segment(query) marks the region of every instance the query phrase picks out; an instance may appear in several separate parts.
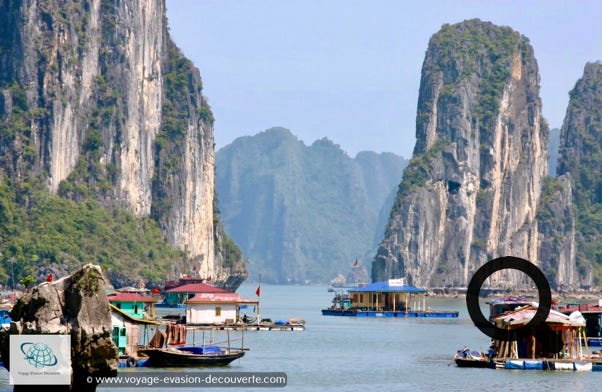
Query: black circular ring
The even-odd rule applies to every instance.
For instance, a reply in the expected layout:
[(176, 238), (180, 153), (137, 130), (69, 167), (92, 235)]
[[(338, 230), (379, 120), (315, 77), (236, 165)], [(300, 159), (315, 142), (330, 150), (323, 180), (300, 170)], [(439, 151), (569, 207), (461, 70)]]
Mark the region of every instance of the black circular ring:
[[(466, 296), (466, 302), (469, 314), (475, 326), (485, 334), (494, 339), (506, 341), (513, 340), (527, 336), (533, 327), (541, 324), (546, 320), (551, 308), (551, 290), (548, 282), (542, 271), (536, 266), (530, 262), (521, 258), (510, 256), (506, 256), (491, 260), (478, 269), (471, 279), (468, 288)], [(483, 315), (480, 308), (478, 299), (481, 287), (485, 280), (493, 273), (505, 269), (515, 269), (523, 272), (529, 276), (533, 280), (537, 287), (539, 298), (539, 304), (535, 316), (525, 325), (516, 329), (512, 330), (512, 335), (509, 335), (508, 331), (499, 328), (490, 323)]]

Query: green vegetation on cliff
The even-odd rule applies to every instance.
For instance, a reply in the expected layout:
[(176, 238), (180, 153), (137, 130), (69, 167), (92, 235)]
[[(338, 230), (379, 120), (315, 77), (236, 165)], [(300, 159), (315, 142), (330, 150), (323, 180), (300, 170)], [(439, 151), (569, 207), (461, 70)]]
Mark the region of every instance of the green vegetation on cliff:
[[(457, 24), (445, 24), (437, 34), (433, 35), (429, 43), (429, 51), (435, 57), (436, 61), (425, 60), (423, 73), (428, 74), (442, 72), (444, 85), (441, 92), (441, 100), (454, 100), (455, 89), (459, 83), (464, 82), (468, 79), (477, 77), (479, 81), (478, 90), (478, 106), (474, 111), (475, 117), (472, 122), (478, 123), (481, 128), (492, 129), (498, 112), (499, 104), (504, 87), (511, 75), (512, 65), (515, 53), (524, 55), (528, 48), (528, 41), (510, 27), (500, 27), (477, 19), (473, 19)], [(428, 120), (428, 113), (422, 113), (419, 108), (418, 119)]]
[(72, 271), (85, 263), (96, 263), (101, 265), (104, 269), (133, 280), (138, 276), (149, 282), (157, 282), (163, 279), (172, 267), (173, 263), (184, 259), (183, 253), (167, 245), (156, 222), (150, 219), (140, 219), (127, 212), (109, 212), (101, 208), (91, 199), (81, 202), (77, 202), (53, 195), (43, 190), (19, 191), (6, 184), (0, 184), (0, 193), (0, 283), (10, 285), (29, 275), (43, 280), (45, 271), (53, 271), (61, 275)]

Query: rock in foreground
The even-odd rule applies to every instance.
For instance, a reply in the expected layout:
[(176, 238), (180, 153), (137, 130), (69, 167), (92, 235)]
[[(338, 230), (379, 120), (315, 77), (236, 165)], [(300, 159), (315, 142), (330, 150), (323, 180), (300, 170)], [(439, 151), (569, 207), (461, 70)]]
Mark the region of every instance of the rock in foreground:
[[(10, 371), (10, 352), (9, 347), (10, 335), (37, 334), (63, 334), (71, 336), (72, 381), (70, 386), (55, 385), (45, 391), (94, 391), (97, 385), (88, 383), (88, 377), (113, 376), (117, 375), (118, 359), (118, 351), (112, 340), (111, 333), (112, 329), (110, 307), (106, 294), (107, 282), (102, 273), (100, 267), (88, 264), (71, 275), (53, 282), (46, 282), (29, 290), (20, 298), (11, 311), (12, 322), (9, 331), (0, 331), (0, 351), (6, 368)], [(32, 385), (16, 385), (14, 391), (31, 390)]]

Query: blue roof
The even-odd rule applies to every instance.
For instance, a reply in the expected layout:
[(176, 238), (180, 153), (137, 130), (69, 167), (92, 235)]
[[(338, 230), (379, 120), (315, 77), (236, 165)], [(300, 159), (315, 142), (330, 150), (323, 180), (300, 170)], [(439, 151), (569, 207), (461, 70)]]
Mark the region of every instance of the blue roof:
[(427, 290), (404, 284), (405, 285), (390, 285), (388, 281), (384, 282), (377, 282), (358, 288), (347, 290), (350, 292), (388, 292), (411, 293), (423, 293), (427, 292)]

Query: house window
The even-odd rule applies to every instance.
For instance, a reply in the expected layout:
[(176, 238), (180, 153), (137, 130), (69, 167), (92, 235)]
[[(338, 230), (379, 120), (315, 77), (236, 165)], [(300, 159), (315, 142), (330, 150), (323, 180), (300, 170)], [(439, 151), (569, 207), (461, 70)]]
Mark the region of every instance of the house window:
[(215, 316), (217, 317), (221, 316), (221, 307), (216, 307), (215, 310)]
[(138, 314), (139, 312), (139, 307), (136, 303), (136, 305), (134, 305), (134, 314)]

